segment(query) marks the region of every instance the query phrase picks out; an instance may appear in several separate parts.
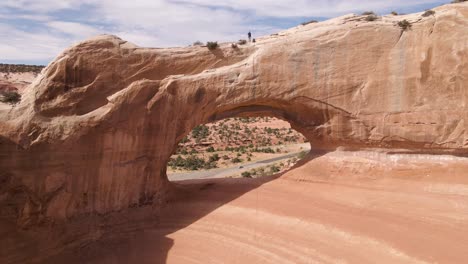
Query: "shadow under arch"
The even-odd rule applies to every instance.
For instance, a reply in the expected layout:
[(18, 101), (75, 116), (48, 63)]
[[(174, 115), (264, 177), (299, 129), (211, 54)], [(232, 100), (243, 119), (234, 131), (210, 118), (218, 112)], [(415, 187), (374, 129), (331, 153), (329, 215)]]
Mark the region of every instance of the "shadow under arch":
[[(188, 98), (195, 97), (200, 102), (190, 105), (186, 112), (172, 118), (165, 115), (174, 103), (181, 104), (186, 97), (176, 98), (163, 91), (161, 96), (156, 95), (155, 103), (147, 107), (125, 108), (127, 101), (121, 101), (118, 110), (109, 112), (108, 118), (115, 122), (126, 122), (126, 127), (117, 129), (101, 126), (87, 136), (89, 140), (84, 140), (79, 153), (87, 153), (101, 147), (122, 147), (120, 142), (128, 139), (130, 132), (135, 132), (131, 138), (139, 139), (132, 145), (127, 145), (118, 153), (98, 156), (101, 167), (113, 169), (116, 165), (119, 170), (112, 170), (112, 179), (119, 181), (132, 178), (134, 182), (141, 181), (136, 177), (143, 178), (141, 192), (133, 192), (134, 196), (140, 195), (139, 202), (130, 204), (130, 209), (116, 210), (109, 213), (99, 213), (85, 224), (96, 227), (92, 231), (99, 230), (99, 238), (94, 242), (85, 237), (86, 245), (78, 247), (67, 245), (68, 249), (52, 257), (46, 256), (44, 263), (128, 263), (134, 262), (145, 263), (142, 258), (146, 256), (155, 261), (150, 263), (165, 263), (173, 242), (166, 236), (190, 225), (222, 206), (276, 178), (272, 177), (255, 180), (231, 179), (193, 181), (175, 185), (167, 180), (166, 166), (171, 154), (177, 147), (177, 143), (197, 125), (230, 117), (267, 116), (275, 117), (289, 122), (294, 129), (301, 133), (316, 147), (313, 142), (320, 141), (315, 128), (327, 122), (330, 117), (337, 114), (336, 109), (325, 109), (321, 103), (300, 98), (292, 100), (277, 99), (280, 95), (271, 96), (272, 98), (256, 99), (237, 102), (226, 102), (221, 105), (212, 97), (217, 95), (209, 92), (199, 92), (195, 89)], [(69, 167), (79, 175), (84, 175), (83, 169), (90, 170), (89, 177), (93, 176), (93, 182), (97, 182), (96, 177), (101, 175), (94, 172), (96, 168), (91, 166), (85, 167), (70, 162)], [(40, 248), (39, 244), (46, 245), (47, 239), (34, 241), (31, 247)], [(79, 225), (70, 220), (71, 232), (67, 230), (74, 237), (73, 228)], [(56, 234), (62, 239), (51, 246), (60, 247), (61, 240), (69, 239)], [(155, 190), (165, 190), (159, 196), (155, 195)], [(158, 199), (165, 204), (159, 209)], [(129, 188), (117, 190), (121, 192), (129, 192)], [(21, 261), (28, 258), (28, 254), (23, 254)], [(155, 94), (150, 93), (144, 98), (151, 98)], [(193, 112), (204, 113), (194, 117)], [(209, 195), (197, 195), (200, 193), (209, 193)], [(194, 204), (189, 210), (183, 210)], [(74, 162), (79, 159), (69, 158)], [(37, 254), (29, 256), (38, 258)], [(141, 129), (140, 125), (144, 126), (145, 130)], [(45, 252), (50, 246), (45, 246)], [(142, 119), (131, 118), (137, 116)], [(139, 151), (128, 152), (135, 149)]]
[[(237, 178), (224, 178), (180, 181), (175, 183), (171, 183), (172, 187), (166, 204), (159, 213), (157, 222), (144, 223), (133, 230), (131, 228), (121, 233), (113, 233), (114, 229), (110, 229), (98, 240), (63, 252), (40, 263), (93, 263), (97, 264), (156, 263), (167, 263), (171, 249), (178, 242), (169, 236), (190, 226), (221, 207), (254, 190), (269, 182), (273, 181), (281, 177), (285, 172), (280, 174), (253, 179)], [(132, 215), (127, 215), (126, 219), (131, 219)], [(304, 164), (308, 157), (299, 163)], [(194, 241), (194, 245), (201, 241)], [(114, 230), (119, 231), (120, 226)]]
[[(146, 231), (140, 233), (137, 240), (143, 239), (144, 242), (126, 241), (123, 252), (129, 249), (134, 253), (130, 256), (123, 254), (117, 257), (111, 259), (119, 263), (136, 262), (142, 262), (141, 256), (145, 256), (148, 251), (156, 253), (148, 257), (155, 261), (150, 263), (166, 263), (170, 250), (176, 242), (167, 236), (191, 225), (217, 209), (269, 182), (276, 180), (286, 173), (302, 166), (311, 160), (327, 153), (323, 150), (314, 151), (312, 147), (305, 157), (297, 162), (293, 167), (275, 175), (259, 177), (255, 179), (233, 178), (194, 179), (170, 182), (171, 190), (168, 196), (168, 203), (161, 212), (160, 221), (157, 227), (150, 232)], [(306, 131), (297, 119), (286, 110), (266, 105), (252, 105), (236, 107), (213, 114), (204, 122), (194, 126), (236, 117), (274, 117), (288, 122), (292, 128), (304, 135)], [(177, 143), (190, 133), (191, 129), (178, 139)], [(167, 180), (168, 178), (165, 170), (164, 175)], [(176, 143), (174, 150), (178, 148)], [(145, 245), (141, 248), (137, 245)]]
[[(315, 157), (321, 155), (322, 151), (311, 151), (292, 168), (279, 174), (252, 179), (238, 178), (239, 179), (228, 178), (189, 180), (173, 182), (168, 181), (166, 170), (167, 166), (162, 167), (165, 180), (169, 182), (169, 190), (166, 194), (166, 203), (158, 213), (158, 222), (146, 223), (135, 230), (119, 234), (112, 233), (112, 228), (99, 240), (81, 248), (68, 251), (47, 260), (48, 263), (61, 263), (65, 261), (73, 263), (166, 263), (171, 250), (176, 242), (168, 236), (191, 225), (219, 208), (264, 185), (279, 178), (285, 173), (303, 165)], [(213, 122), (233, 117), (275, 117), (290, 123), (291, 127), (307, 137), (299, 119), (284, 109), (266, 105), (246, 105), (220, 111), (208, 117), (206, 123)], [(190, 128), (178, 139), (177, 143), (191, 131), (195, 126), (204, 123), (202, 122)], [(178, 148), (176, 143), (174, 149)]]
[[(284, 174), (301, 167), (314, 159), (327, 153), (323, 151), (311, 151), (304, 158), (300, 160), (291, 168), (283, 172), (274, 175), (261, 177), (253, 179), (243, 178), (226, 178), (204, 179), (188, 180), (171, 182), (173, 187), (168, 205), (162, 210), (160, 221), (156, 230), (154, 230), (150, 235), (141, 233), (144, 237), (144, 245), (155, 245), (156, 240), (163, 247), (157, 247), (160, 251), (156, 263), (166, 263), (171, 249), (177, 241), (168, 236), (195, 223), (221, 207), (229, 203), (246, 194), (255, 190), (263, 185), (281, 178)], [(126, 260), (131, 262), (141, 260), (138, 258)], [(156, 246), (152, 249), (151, 246), (145, 250), (151, 249), (154, 253)], [(194, 240), (194, 244), (199, 243)], [(144, 255), (143, 250), (141, 254)]]

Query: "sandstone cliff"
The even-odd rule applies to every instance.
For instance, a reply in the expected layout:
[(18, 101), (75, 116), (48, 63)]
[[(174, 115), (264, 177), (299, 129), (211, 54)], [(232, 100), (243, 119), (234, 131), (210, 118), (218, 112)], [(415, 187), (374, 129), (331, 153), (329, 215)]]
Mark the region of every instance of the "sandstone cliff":
[[(170, 185), (165, 174), (166, 163), (177, 144), (195, 125), (234, 116), (270, 115), (287, 120), (310, 140), (313, 149), (333, 150), (340, 147), (352, 149), (375, 148), (414, 152), (468, 154), (468, 78), (468, 3), (436, 7), (434, 16), (424, 17), (419, 14), (403, 16), (385, 16), (373, 22), (365, 21), (362, 16), (350, 15), (315, 24), (295, 28), (270, 36), (257, 39), (257, 43), (233, 48), (228, 43), (213, 51), (203, 47), (160, 49), (141, 48), (113, 36), (101, 36), (79, 43), (59, 55), (25, 91), (21, 103), (13, 107), (0, 107), (0, 214), (25, 226), (48, 220), (64, 219), (83, 214), (102, 214), (128, 208), (162, 203)], [(412, 23), (411, 29), (403, 31), (396, 23), (404, 18)]]

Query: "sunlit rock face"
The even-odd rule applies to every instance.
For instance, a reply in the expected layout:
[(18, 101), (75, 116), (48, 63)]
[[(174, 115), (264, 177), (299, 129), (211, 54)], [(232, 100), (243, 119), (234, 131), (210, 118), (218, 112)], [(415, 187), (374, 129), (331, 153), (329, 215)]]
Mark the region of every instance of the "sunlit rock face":
[[(466, 124), (468, 120), (468, 4), (438, 7), (434, 16), (423, 17), (419, 14), (403, 16), (385, 16), (369, 23), (363, 17), (350, 15), (323, 22), (301, 26), (233, 48), (230, 43), (211, 51), (204, 47), (158, 49), (140, 48), (117, 37), (104, 35), (79, 43), (59, 55), (24, 92), (21, 103), (13, 107), (3, 105), (0, 109), (0, 207), (3, 216), (25, 226), (55, 219), (64, 219), (85, 214), (102, 214), (123, 209), (163, 203), (170, 185), (166, 176), (166, 163), (181, 139), (196, 125), (235, 116), (274, 116), (288, 121), (309, 139), (313, 148), (328, 151), (338, 149), (393, 149), (412, 152), (464, 154), (468, 152), (468, 134)], [(396, 23), (404, 18), (412, 23), (411, 29), (403, 31)]]

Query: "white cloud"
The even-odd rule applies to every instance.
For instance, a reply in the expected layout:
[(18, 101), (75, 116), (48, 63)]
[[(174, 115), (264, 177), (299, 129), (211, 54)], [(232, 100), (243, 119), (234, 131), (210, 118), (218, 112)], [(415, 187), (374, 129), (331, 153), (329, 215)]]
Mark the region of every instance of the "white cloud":
[(34, 61), (41, 61), (45, 59), (53, 58), (65, 47), (70, 44), (68, 40), (52, 35), (45, 31), (32, 33), (23, 31), (5, 24), (0, 24), (0, 38), (2, 41), (0, 44), (0, 56), (3, 60)]
[(215, 6), (241, 10), (246, 10), (251, 11), (260, 16), (283, 17), (304, 17), (309, 16), (326, 17), (355, 12), (360, 12), (368, 10), (373, 10), (377, 12), (386, 10), (393, 7), (405, 8), (422, 4), (440, 3), (443, 1), (437, 0), (345, 0), (321, 0), (317, 1), (311, 0), (297, 0), (293, 2), (286, 0), (279, 0), (275, 1), (267, 0), (225, 0), (216, 2), (208, 0), (186, 0), (180, 2), (208, 6)]
[(46, 24), (49, 28), (68, 35), (73, 39), (82, 39), (89, 38), (96, 35), (104, 33), (104, 31), (101, 31), (95, 28), (88, 25), (74, 22), (54, 21), (50, 21), (52, 22), (47, 22)]
[(242, 38), (246, 38), (247, 31), (253, 30), (256, 35), (269, 34), (279, 29), (273, 26), (258, 24), (250, 14), (227, 8), (213, 8), (209, 6), (200, 5), (196, 3), (169, 1), (158, 1), (140, 0), (128, 1), (96, 0), (93, 16), (102, 18), (104, 22), (114, 25), (118, 30), (111, 32), (139, 45), (148, 46), (157, 46), (161, 47), (187, 45), (199, 40), (204, 42), (209, 41), (236, 41)]
[[(282, 27), (275, 24), (277, 18), (286, 19), (305, 17), (331, 17), (348, 13), (369, 10), (380, 12), (387, 11), (393, 7), (406, 8), (422, 4), (441, 3), (441, 0), (317, 0), (298, 0), (293, 2), (284, 0), (228, 0), (218, 1), (196, 0), (0, 0), (0, 17), (4, 21), (0, 25), (0, 36), (2, 40), (0, 48), (0, 59), (35, 60), (48, 61), (68, 46), (76, 42), (101, 33), (115, 34), (138, 45), (163, 47), (187, 45), (197, 40), (204, 41), (234, 41), (245, 37), (246, 32), (250, 30), (257, 36), (277, 31)], [(24, 19), (27, 23), (17, 22)]]
[(2, 0), (0, 3), (0, 8), (11, 8), (28, 11), (32, 11), (38, 13), (46, 13), (54, 11), (66, 9), (70, 9), (79, 6), (86, 1), (60, 0)]

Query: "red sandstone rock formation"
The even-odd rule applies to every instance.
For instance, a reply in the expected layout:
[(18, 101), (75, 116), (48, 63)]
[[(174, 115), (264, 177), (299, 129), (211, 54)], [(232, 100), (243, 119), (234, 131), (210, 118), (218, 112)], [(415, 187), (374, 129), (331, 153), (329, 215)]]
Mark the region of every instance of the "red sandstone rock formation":
[(0, 93), (3, 92), (13, 92), (18, 90), (16, 86), (11, 83), (4, 81), (0, 81)]
[[(166, 163), (178, 142), (196, 125), (229, 117), (265, 115), (278, 117), (288, 121), (311, 141), (312, 149), (332, 151), (338, 148), (351, 149), (366, 149), (375, 148), (416, 153), (449, 154), (466, 154), (468, 150), (468, 94), (466, 90), (468, 83), (468, 4), (458, 4), (436, 8), (435, 16), (423, 17), (419, 14), (404, 16), (386, 16), (376, 21), (368, 22), (359, 17), (351, 15), (292, 29), (271, 37), (258, 38), (255, 44), (233, 48), (226, 43), (212, 52), (204, 47), (161, 49), (140, 48), (114, 36), (100, 36), (71, 47), (50, 64), (24, 93), (20, 104), (12, 108), (0, 108), (0, 207), (2, 216), (23, 226), (34, 226), (39, 223), (63, 220), (81, 216), (102, 214), (150, 205), (157, 209), (166, 200), (170, 185), (165, 174)], [(413, 24), (410, 30), (403, 31), (396, 23), (405, 18)]]

